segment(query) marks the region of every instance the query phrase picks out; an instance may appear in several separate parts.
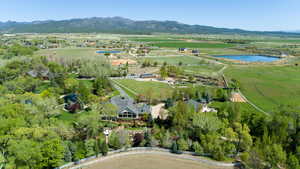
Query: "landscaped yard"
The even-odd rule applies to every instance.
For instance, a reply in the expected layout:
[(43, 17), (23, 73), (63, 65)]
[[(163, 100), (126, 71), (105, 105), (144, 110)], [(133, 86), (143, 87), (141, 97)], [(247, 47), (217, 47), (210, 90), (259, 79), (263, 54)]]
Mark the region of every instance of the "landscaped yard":
[(241, 84), (241, 89), (245, 96), (251, 101), (266, 111), (272, 111), (277, 108), (281, 105), (291, 105), (299, 108), (299, 104), (300, 100), (299, 96), (300, 92), (300, 68), (295, 66), (236, 66), (228, 68), (225, 72), (227, 78), (233, 78), (238, 80)]
[[(147, 96), (151, 95), (152, 97), (152, 99), (159, 99), (157, 100), (165, 99), (171, 95), (172, 93), (173, 88), (171, 88), (168, 84), (164, 83), (149, 81), (139, 81), (128, 79), (119, 79), (114, 81), (122, 85), (121, 87), (124, 89), (122, 86), (124, 86), (129, 89), (137, 93), (142, 95)], [(125, 89), (126, 92), (130, 94), (132, 97), (132, 93), (129, 91)]]
[(186, 159), (178, 159), (178, 158), (166, 155), (150, 154), (140, 154), (136, 155), (131, 155), (120, 157), (113, 158), (93, 164), (89, 166), (86, 166), (87, 169), (119, 169), (117, 168), (126, 169), (231, 169), (234, 167), (220, 167), (212, 166), (207, 164), (194, 161)]

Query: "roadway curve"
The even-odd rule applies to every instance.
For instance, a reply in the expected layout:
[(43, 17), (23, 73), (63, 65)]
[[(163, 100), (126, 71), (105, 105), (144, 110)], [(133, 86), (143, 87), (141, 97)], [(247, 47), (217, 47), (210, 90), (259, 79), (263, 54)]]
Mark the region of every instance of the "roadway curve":
[(118, 157), (126, 156), (131, 155), (145, 154), (162, 155), (171, 156), (179, 159), (190, 160), (197, 162), (202, 163), (213, 166), (220, 167), (232, 167), (239, 166), (239, 163), (231, 163), (219, 162), (211, 160), (198, 156), (194, 156), (187, 152), (182, 154), (176, 154), (169, 152), (169, 150), (168, 149), (164, 149), (158, 148), (159, 149), (147, 150), (146, 148), (140, 150), (136, 149), (128, 151), (115, 153), (109, 153), (109, 155), (104, 157), (99, 157), (82, 163), (74, 166), (70, 167), (70, 169), (79, 169), (96, 163), (100, 163), (103, 161), (111, 159)]

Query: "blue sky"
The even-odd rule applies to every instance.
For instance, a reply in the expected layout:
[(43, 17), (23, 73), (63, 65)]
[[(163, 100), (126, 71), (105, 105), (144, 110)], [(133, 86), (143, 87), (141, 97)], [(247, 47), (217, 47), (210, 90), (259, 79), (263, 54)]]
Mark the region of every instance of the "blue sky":
[(0, 21), (9, 21), (7, 20), (18, 21), (47, 20), (52, 19), (57, 20), (74, 18), (120, 16), (137, 20), (175, 20), (183, 23), (205, 25), (220, 27), (235, 28), (239, 28), (251, 30), (300, 30), (300, 0), (2, 0), (0, 7)]

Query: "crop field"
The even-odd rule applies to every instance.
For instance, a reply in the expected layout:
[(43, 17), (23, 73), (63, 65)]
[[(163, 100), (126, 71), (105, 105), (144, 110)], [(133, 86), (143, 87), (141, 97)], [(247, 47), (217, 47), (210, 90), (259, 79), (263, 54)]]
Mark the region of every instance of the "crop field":
[(200, 65), (184, 66), (182, 66), (182, 70), (183, 69), (185, 73), (195, 75), (193, 74), (197, 74), (207, 76), (217, 76), (217, 72), (224, 67), (222, 66), (224, 65), (210, 64), (204, 64)]
[(214, 55), (235, 55), (246, 54), (250, 54), (247, 52), (236, 50), (232, 48), (204, 48), (200, 50), (201, 54)]
[(241, 85), (241, 89), (245, 96), (251, 101), (266, 111), (272, 111), (276, 109), (281, 105), (289, 105), (299, 107), (299, 103), (300, 99), (299, 97), (300, 91), (300, 68), (296, 66), (239, 66), (231, 67), (225, 71), (227, 78), (233, 78), (238, 80)]
[(174, 42), (179, 41), (181, 40), (171, 38), (155, 37), (152, 38), (148, 37), (146, 38), (129, 38), (129, 40), (140, 42)]
[(61, 49), (51, 49), (41, 50), (35, 53), (38, 55), (51, 56), (64, 57), (90, 57), (92, 56), (101, 58), (100, 57), (102, 56), (96, 53), (97, 49), (91, 48), (63, 48)]
[[(152, 97), (152, 99), (159, 99), (157, 100), (165, 99), (171, 95), (172, 93), (173, 88), (171, 88), (168, 84), (159, 82), (147, 81), (139, 81), (128, 79), (117, 79), (119, 80), (114, 80), (116, 81), (122, 85), (125, 86), (130, 89), (137, 93), (142, 95), (147, 96), (151, 95)], [(127, 92), (129, 91), (124, 90)], [(129, 95), (131, 95), (130, 92)]]
[(140, 154), (138, 155), (131, 155), (120, 157), (113, 158), (97, 163), (91, 165), (86, 167), (88, 169), (114, 169), (118, 168), (127, 169), (222, 169), (231, 169), (234, 167), (219, 167), (211, 166), (207, 164), (194, 161), (186, 159), (179, 159), (175, 157), (163, 155), (153, 154)]
[(161, 43), (154, 43), (150, 45), (159, 47), (174, 48), (224, 48), (233, 47), (236, 46), (232, 44), (218, 43), (207, 43), (203, 42), (199, 43), (195, 42), (165, 42)]
[[(165, 62), (170, 65), (178, 65), (180, 61), (183, 64), (199, 64), (202, 60), (202, 62), (205, 61), (200, 58), (193, 57), (189, 56), (172, 56), (170, 57), (149, 57), (145, 59), (148, 60), (149, 60), (153, 62), (157, 62), (159, 64), (163, 64)], [(144, 58), (143, 60), (145, 60)]]

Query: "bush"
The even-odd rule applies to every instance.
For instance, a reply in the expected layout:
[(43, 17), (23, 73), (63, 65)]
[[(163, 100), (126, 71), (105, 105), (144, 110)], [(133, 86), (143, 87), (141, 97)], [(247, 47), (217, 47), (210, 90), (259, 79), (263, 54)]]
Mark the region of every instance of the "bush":
[(101, 149), (100, 149), (103, 156), (106, 156), (108, 152), (108, 146), (104, 140), (101, 145)]
[(177, 142), (179, 151), (185, 151), (189, 149), (189, 146), (186, 140), (182, 138), (180, 138)]
[(247, 162), (248, 161), (250, 156), (248, 152), (245, 152), (241, 153), (240, 157), (243, 162)]
[(144, 136), (140, 133), (136, 133), (133, 138), (133, 146), (136, 147), (140, 146), (144, 139)]
[(193, 149), (195, 153), (195, 154), (201, 156), (199, 155), (203, 155), (204, 151), (202, 146), (201, 146), (199, 142), (194, 142), (193, 145)]
[(171, 149), (172, 154), (173, 153), (180, 154), (181, 153), (178, 148), (178, 146), (175, 140), (172, 144)]

